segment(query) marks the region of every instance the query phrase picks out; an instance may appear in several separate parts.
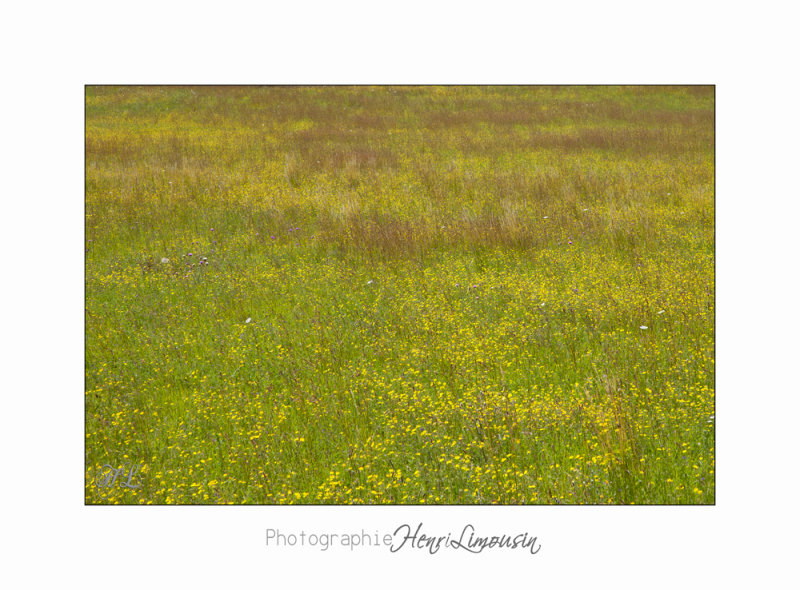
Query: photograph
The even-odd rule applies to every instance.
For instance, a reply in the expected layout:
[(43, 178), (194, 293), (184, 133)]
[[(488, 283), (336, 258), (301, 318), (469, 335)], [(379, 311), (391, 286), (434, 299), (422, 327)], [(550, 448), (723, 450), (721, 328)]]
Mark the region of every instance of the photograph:
[(119, 589), (320, 588), (418, 589), (787, 587), (793, 578), (795, 342), (796, 129), (795, 20), (780, 2), (758, 10), (686, 1), (651, 7), (634, 2), (494, 3), (415, 2), (169, 3), (146, 0), (133, 6), (92, 3), (11, 6), (3, 42), (10, 58), (3, 97), (6, 168), (3, 207), (5, 357), (3, 521), (10, 524), (4, 588), (110, 584)]
[(326, 506), (715, 505), (715, 246), (716, 86), (707, 85), (84, 85), (84, 505), (305, 505)]

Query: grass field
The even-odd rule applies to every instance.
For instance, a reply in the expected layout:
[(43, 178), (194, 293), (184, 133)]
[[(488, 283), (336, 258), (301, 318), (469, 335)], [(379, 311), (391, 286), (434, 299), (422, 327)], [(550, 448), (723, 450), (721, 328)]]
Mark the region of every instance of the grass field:
[[(714, 503), (714, 87), (86, 87), (86, 358), (85, 499), (87, 503), (541, 504)], [(111, 468), (126, 468), (131, 487), (104, 479)]]

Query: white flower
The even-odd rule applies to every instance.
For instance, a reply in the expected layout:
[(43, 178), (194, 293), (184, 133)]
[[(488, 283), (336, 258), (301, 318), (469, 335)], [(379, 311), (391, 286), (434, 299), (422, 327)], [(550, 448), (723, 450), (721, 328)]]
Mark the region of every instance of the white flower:
[(169, 263), (169, 259), (165, 257), (162, 257), (161, 262), (162, 263), (164, 264)]
[(245, 322), (245, 323), (249, 323), (251, 322), (251, 318), (249, 317), (248, 317)]
[(367, 285), (372, 284), (373, 282), (373, 280), (369, 280), (368, 282), (367, 280)]
[(641, 330), (645, 330), (648, 329), (648, 326), (644, 325), (641, 325), (640, 328)]
[(665, 310), (661, 310), (656, 313), (659, 314), (659, 315), (665, 313)]
[(544, 216), (543, 219), (548, 219), (548, 216)]
[(588, 211), (589, 210), (588, 208), (584, 208), (583, 211), (584, 212)]
[(545, 302), (542, 302), (540, 306), (543, 307), (545, 306)]

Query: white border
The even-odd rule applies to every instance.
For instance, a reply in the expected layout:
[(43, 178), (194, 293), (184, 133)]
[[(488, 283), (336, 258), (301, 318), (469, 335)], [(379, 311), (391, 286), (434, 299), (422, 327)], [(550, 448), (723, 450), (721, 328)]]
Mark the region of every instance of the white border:
[[(412, 587), (445, 584), (450, 587), (554, 586), (559, 587), (695, 587), (738, 582), (771, 586), (790, 577), (791, 529), (786, 519), (793, 512), (794, 448), (796, 296), (797, 132), (796, 79), (789, 56), (798, 54), (793, 21), (779, 3), (762, 3), (759, 11), (683, 0), (647, 8), (640, 2), (565, 2), (521, 10), (508, 1), (488, 4), (413, 2), (384, 6), (374, 2), (304, 3), (171, 3), (146, 1), (121, 5), (93, 2), (9, 9), (2, 43), (7, 66), (3, 97), (5, 163), (3, 243), (6, 359), (4, 384), (2, 505), (8, 558), (3, 578), (41, 588), (68, 581), (125, 588), (295, 586)], [(83, 85), (89, 83), (709, 83), (717, 85), (717, 371), (717, 507), (358, 508), (218, 507), (83, 507), (83, 283)], [(430, 529), (446, 533), (470, 522), (488, 531), (529, 530), (541, 537), (540, 555), (383, 554), (266, 550), (265, 528), (320, 530), (383, 529), (420, 520)]]

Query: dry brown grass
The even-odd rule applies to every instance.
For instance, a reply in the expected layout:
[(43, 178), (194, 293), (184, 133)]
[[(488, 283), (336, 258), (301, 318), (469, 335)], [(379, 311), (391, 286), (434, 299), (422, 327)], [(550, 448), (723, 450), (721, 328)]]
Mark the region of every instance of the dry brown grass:
[[(439, 89), (422, 87), (233, 87), (94, 88), (108, 113), (98, 112), (86, 140), (86, 161), (95, 168), (89, 179), (92, 190), (113, 187), (115, 200), (134, 210), (155, 202), (168, 209), (192, 201), (208, 207), (236, 208), (244, 201), (256, 199), (268, 220), (292, 216), (311, 220), (318, 231), (338, 247), (413, 254), (447, 244), (528, 248), (578, 237), (600, 237), (620, 248), (634, 248), (658, 238), (656, 211), (640, 205), (654, 201), (665, 207), (686, 206), (709, 195), (690, 196), (688, 187), (709, 183), (713, 152), (713, 87), (642, 87), (607, 89), (564, 87), (471, 87)], [(111, 130), (121, 116), (140, 132), (119, 134)], [(672, 98), (684, 95), (681, 109), (670, 108)], [(678, 167), (689, 174), (678, 180), (670, 172)], [(156, 192), (158, 199), (141, 198)]]

